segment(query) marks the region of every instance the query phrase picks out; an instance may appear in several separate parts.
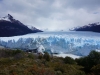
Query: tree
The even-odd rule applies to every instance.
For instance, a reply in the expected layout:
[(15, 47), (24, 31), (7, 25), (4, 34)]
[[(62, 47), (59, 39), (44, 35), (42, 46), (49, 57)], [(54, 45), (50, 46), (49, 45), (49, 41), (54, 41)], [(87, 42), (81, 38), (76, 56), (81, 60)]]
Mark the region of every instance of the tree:
[(91, 71), (92, 71), (94, 75), (100, 75), (100, 64), (97, 65), (93, 67), (92, 67)]
[(91, 65), (96, 65), (100, 63), (100, 52), (95, 51), (91, 51), (88, 56), (89, 60), (91, 63)]
[(87, 72), (91, 72), (91, 70), (90, 69), (94, 66), (98, 64), (100, 64), (100, 52), (92, 51), (91, 51), (88, 56), (77, 59), (76, 58), (76, 63), (77, 61), (78, 65), (82, 65), (84, 67), (84, 71)]
[(70, 57), (68, 57), (68, 56), (64, 58), (64, 62), (67, 64), (75, 64), (76, 63), (74, 59)]

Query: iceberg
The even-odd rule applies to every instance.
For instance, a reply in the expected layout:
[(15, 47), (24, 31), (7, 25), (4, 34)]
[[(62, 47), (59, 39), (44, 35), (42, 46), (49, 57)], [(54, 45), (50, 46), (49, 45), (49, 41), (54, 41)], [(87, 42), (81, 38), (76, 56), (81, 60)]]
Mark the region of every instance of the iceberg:
[(66, 32), (62, 31), (60, 32), (47, 32), (33, 33), (25, 35), (20, 36), (6, 37), (0, 37), (0, 45), (6, 47), (6, 48), (10, 48), (15, 49), (13, 48), (22, 49), (31, 49), (29, 50), (34, 49), (38, 49), (38, 51), (43, 53), (45, 51), (49, 51), (49, 53), (52, 52), (50, 53), (55, 53), (62, 54), (60, 53), (72, 54), (80, 56), (85, 56), (89, 54), (91, 50), (100, 50), (100, 33), (90, 32), (85, 32), (87, 31), (81, 32), (72, 31)]

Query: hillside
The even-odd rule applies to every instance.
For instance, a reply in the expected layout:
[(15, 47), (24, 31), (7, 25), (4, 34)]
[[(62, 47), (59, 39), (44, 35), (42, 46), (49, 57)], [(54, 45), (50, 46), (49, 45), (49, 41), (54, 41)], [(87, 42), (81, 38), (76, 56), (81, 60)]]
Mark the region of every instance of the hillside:
[(99, 32), (100, 34), (100, 23), (98, 22), (96, 23), (94, 23), (82, 26), (83, 27), (78, 27), (74, 28), (73, 32), (74, 31), (86, 31)]
[(100, 59), (100, 53), (95, 51), (91, 51), (88, 56), (77, 59), (74, 59), (70, 57), (61, 58), (61, 57), (50, 56), (48, 53), (45, 53), (44, 55), (33, 53), (28, 53), (21, 50), (17, 50), (5, 49), (0, 49), (0, 75), (100, 75), (100, 62), (99, 57)]
[(43, 32), (40, 30), (35, 28), (34, 30), (33, 30), (29, 28), (19, 21), (15, 19), (9, 14), (8, 15), (8, 16), (0, 18), (0, 37), (6, 37), (13, 36), (22, 35), (30, 33)]

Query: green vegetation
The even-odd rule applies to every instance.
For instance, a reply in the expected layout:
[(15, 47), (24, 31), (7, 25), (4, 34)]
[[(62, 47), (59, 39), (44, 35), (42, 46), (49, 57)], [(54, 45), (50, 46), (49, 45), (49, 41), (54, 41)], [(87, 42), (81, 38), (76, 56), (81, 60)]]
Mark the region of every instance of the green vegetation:
[(43, 56), (43, 57), (46, 61), (50, 61), (50, 56), (46, 51)]
[(24, 52), (20, 50), (16, 50), (2, 49), (4, 50), (0, 50), (0, 75), (100, 75), (100, 53), (98, 52), (92, 51), (88, 56), (81, 58), (73, 60), (75, 59), (68, 57), (63, 58), (61, 57), (52, 57), (48, 55), (50, 54), (46, 53), (43, 55), (36, 55), (38, 54)]
[(76, 64), (75, 60), (73, 58), (69, 57), (65, 57), (64, 60), (65, 63), (68, 64)]
[(80, 58), (81, 59), (76, 59), (76, 61), (78, 64), (79, 65), (83, 66), (84, 67), (84, 71), (87, 73), (93, 72), (91, 70), (92, 66), (93, 67), (99, 64), (100, 64), (100, 52), (92, 51), (91, 51), (88, 56)]

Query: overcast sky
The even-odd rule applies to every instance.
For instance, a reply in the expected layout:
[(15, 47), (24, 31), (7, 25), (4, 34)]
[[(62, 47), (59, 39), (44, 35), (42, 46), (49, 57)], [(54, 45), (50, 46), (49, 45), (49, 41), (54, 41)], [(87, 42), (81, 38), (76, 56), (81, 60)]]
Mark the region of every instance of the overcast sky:
[(70, 29), (74, 27), (81, 26), (91, 23), (98, 22), (100, 22), (100, 0), (0, 0), (0, 17), (5, 16), (9, 13), (10, 14), (16, 19), (20, 21), (26, 25), (33, 26), (37, 28), (46, 31), (44, 30), (54, 31), (65, 30), (65, 31)]

